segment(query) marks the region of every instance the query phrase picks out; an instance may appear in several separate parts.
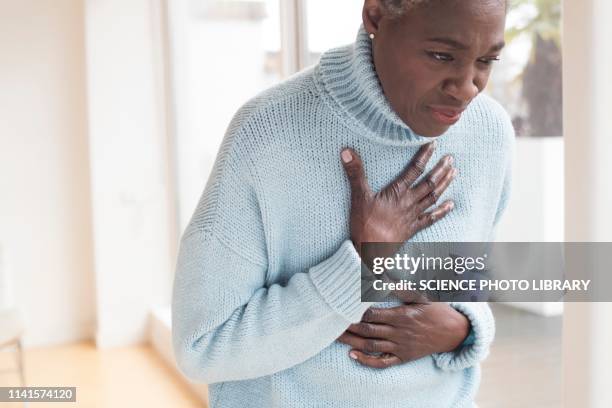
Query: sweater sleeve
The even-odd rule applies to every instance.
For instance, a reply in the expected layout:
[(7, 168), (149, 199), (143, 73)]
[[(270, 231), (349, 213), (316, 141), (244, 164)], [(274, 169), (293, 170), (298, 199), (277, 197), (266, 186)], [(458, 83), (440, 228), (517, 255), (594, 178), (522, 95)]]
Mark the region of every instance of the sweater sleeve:
[(172, 306), (172, 325), (173, 347), (179, 369), (191, 380), (209, 383), (249, 379), (272, 374), (296, 365), (312, 357), (331, 344), (351, 323), (358, 322), (371, 303), (361, 301), (361, 260), (351, 241), (346, 239), (308, 268), (293, 274), (289, 280), (281, 284), (268, 282), (268, 263), (262, 215), (256, 193), (248, 176), (247, 157), (237, 153), (231, 134), (225, 138), (217, 157), (213, 171), (195, 212), (181, 240), (173, 289)]
[(471, 323), (471, 335), (473, 339), (471, 342), (465, 342), (454, 351), (442, 353), (435, 353), (432, 355), (438, 367), (447, 371), (461, 370), (476, 365), (486, 358), (495, 333), (495, 322), (490, 308), (487, 302), (450, 302), (451, 306), (465, 315)]
[[(450, 305), (467, 317), (471, 325), (470, 334), (456, 350), (450, 352), (433, 354), (434, 359), (439, 368), (446, 370), (460, 370), (470, 367), (479, 363), (487, 357), (495, 334), (495, 319), (487, 302), (451, 302)], [(515, 133), (509, 120), (507, 118), (504, 131), (507, 152), (502, 170), (503, 181), (495, 212), (493, 224), (490, 231), (489, 242), (494, 241), (496, 228), (509, 202), (512, 180), (512, 160), (514, 152), (514, 143)]]

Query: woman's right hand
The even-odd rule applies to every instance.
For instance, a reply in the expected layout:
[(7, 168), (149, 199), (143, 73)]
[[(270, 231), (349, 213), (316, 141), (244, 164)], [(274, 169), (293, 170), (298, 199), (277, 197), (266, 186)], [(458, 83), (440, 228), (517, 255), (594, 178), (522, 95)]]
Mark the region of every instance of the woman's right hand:
[(457, 174), (457, 169), (452, 167), (453, 158), (448, 155), (442, 158), (437, 164), (418, 184), (412, 186), (422, 174), (434, 150), (434, 142), (422, 146), (406, 168), (393, 182), (377, 193), (372, 192), (367, 180), (361, 159), (355, 151), (349, 148), (343, 149), (341, 153), (342, 162), (350, 184), (351, 191), (350, 236), (354, 246), (361, 257), (362, 243), (375, 242), (403, 243), (420, 231), (436, 222), (448, 214), (455, 205), (450, 199), (430, 211), (425, 211), (435, 204)]

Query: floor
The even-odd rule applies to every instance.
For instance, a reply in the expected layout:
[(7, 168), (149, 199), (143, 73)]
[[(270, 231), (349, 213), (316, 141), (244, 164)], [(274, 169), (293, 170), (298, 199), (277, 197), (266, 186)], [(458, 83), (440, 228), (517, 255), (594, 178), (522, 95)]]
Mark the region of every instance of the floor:
[[(192, 392), (151, 347), (144, 346), (98, 351), (90, 341), (66, 346), (27, 350), (25, 362), (27, 379), (29, 384), (53, 386), (77, 386), (77, 403), (30, 403), (28, 407), (35, 408), (115, 407), (134, 407), (161, 408), (176, 407), (187, 408), (204, 406)], [(0, 373), (0, 386), (19, 386), (17, 375), (7, 373)], [(0, 371), (14, 365), (11, 353), (2, 352), (0, 356)], [(0, 403), (0, 408), (22, 408), (24, 404)]]
[(482, 365), (482, 379), (477, 401), (479, 408), (513, 408), (534, 407), (543, 408), (562, 407), (561, 335), (562, 331), (562, 317), (541, 317), (502, 305), (490, 303), (496, 319), (496, 337), (489, 356)]
[[(176, 407), (187, 408), (204, 406), (150, 346), (143, 346), (97, 351), (92, 343), (86, 342), (67, 346), (27, 350), (26, 356), (26, 368), (29, 383), (39, 385), (69, 385), (77, 387), (77, 403), (29, 404), (36, 408), (48, 406), (53, 408), (70, 407)], [(491, 304), (497, 323), (497, 335), (489, 357), (484, 363), (481, 387), (477, 400), (480, 408), (500, 408), (529, 407), (548, 408), (561, 406), (561, 317), (544, 318), (499, 305)], [(0, 386), (18, 385), (17, 376), (0, 372)], [(10, 353), (0, 353), (0, 370), (11, 366)], [(0, 408), (24, 407), (20, 404), (0, 403)]]

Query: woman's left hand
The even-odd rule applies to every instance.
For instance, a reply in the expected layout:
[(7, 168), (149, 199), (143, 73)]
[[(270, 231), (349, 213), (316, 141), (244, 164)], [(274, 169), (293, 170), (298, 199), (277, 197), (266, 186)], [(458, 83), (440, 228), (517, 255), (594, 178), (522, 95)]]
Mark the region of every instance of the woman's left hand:
[[(337, 339), (341, 342), (352, 346), (349, 356), (364, 365), (376, 368), (384, 368), (410, 361), (435, 353), (448, 352), (457, 348), (469, 334), (470, 328), (470, 322), (464, 315), (445, 303), (434, 302), (432, 303), (412, 303), (390, 308), (370, 308), (364, 314), (360, 323), (353, 324)], [(368, 353), (383, 353), (379, 355), (373, 355)]]

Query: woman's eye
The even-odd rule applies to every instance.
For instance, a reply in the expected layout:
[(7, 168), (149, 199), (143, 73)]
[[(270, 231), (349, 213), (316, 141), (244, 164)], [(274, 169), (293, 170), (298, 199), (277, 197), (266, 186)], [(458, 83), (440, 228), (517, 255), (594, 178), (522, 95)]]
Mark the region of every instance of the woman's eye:
[(479, 62), (480, 62), (487, 65), (491, 65), (492, 63), (500, 60), (500, 57), (498, 56), (494, 57), (489, 57), (480, 59)]
[(428, 52), (429, 56), (438, 61), (444, 61), (444, 62), (453, 60), (453, 57), (449, 54), (437, 52)]

